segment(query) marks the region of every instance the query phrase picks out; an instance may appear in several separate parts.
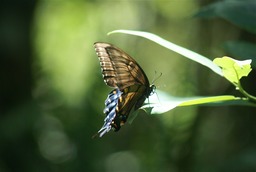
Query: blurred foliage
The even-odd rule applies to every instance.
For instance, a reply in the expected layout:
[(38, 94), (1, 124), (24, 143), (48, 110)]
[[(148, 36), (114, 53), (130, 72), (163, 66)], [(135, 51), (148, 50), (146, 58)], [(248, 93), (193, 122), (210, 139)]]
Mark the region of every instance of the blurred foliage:
[(225, 41), (224, 47), (227, 51), (228, 52), (233, 56), (239, 57), (239, 59), (244, 60), (248, 59), (252, 59), (252, 65), (255, 69), (256, 65), (256, 53), (255, 48), (256, 50), (256, 45), (251, 43), (240, 41), (227, 41), (226, 43)]
[[(0, 171), (6, 172), (19, 171), (124, 171), (256, 171), (256, 141), (255, 108), (239, 106), (225, 107), (182, 107), (161, 115), (151, 116), (141, 112), (131, 125), (127, 124), (117, 133), (112, 132), (99, 139), (90, 139), (103, 123), (103, 115), (104, 101), (111, 89), (106, 86), (102, 80), (98, 59), (93, 48), (93, 43), (97, 41), (111, 42), (126, 51), (138, 61), (151, 81), (155, 78), (155, 71), (164, 73), (155, 83), (158, 88), (177, 96), (210, 95), (216, 95), (236, 92), (232, 85), (210, 71), (204, 68), (144, 39), (120, 34), (116, 35), (106, 36), (109, 31), (120, 29), (142, 30), (154, 33), (166, 39), (206, 56), (211, 59), (228, 53), (221, 46), (226, 41), (244, 41), (255, 45), (256, 39), (254, 34), (223, 20), (217, 16), (213, 19), (192, 18), (196, 12), (216, 1), (203, 2), (199, 0), (187, 1), (138, 1), (115, 1), (111, 0), (101, 1), (78, 0), (74, 1), (69, 0), (57, 1), (43, 0), (22, 2), (17, 0), (1, 3), (1, 51), (0, 66)], [(242, 83), (251, 94), (255, 93), (255, 69)], [(234, 8), (235, 12), (252, 15), (255, 13), (246, 13), (248, 9)], [(234, 19), (231, 14), (228, 19)]]

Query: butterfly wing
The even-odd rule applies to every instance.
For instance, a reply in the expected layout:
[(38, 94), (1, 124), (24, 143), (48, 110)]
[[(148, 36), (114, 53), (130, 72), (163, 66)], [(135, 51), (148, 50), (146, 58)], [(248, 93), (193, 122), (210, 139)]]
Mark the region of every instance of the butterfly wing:
[(145, 85), (145, 87), (149, 87), (149, 82), (144, 72), (140, 66), (139, 66), (135, 60), (126, 53), (120, 49), (111, 44), (100, 42), (98, 42), (94, 44), (94, 45), (98, 58), (99, 58), (102, 71), (103, 78), (106, 84), (111, 87), (118, 88), (121, 90), (129, 86), (137, 84), (141, 85)]
[(142, 105), (146, 98), (146, 96), (141, 96), (145, 94), (146, 87), (137, 85), (133, 85), (128, 87), (121, 91), (118, 89), (116, 89), (110, 92), (105, 102), (105, 108), (103, 112), (104, 112), (106, 116), (104, 121), (104, 125), (102, 127), (98, 132), (100, 134), (100, 138), (102, 136), (113, 128), (115, 130), (113, 131), (118, 131), (121, 127), (126, 121), (129, 115), (132, 110), (134, 111), (138, 109)]
[(105, 102), (105, 107), (104, 112), (106, 116), (105, 118), (103, 127), (98, 131), (100, 137), (112, 129), (118, 131), (122, 125), (126, 122), (129, 114), (132, 110), (136, 110), (141, 107), (145, 100), (151, 92), (153, 87), (150, 87), (148, 79), (142, 69), (135, 60), (126, 53), (113, 45), (106, 43), (98, 42), (94, 44), (96, 52), (100, 62), (103, 78), (106, 84), (111, 87), (116, 89), (110, 92)]

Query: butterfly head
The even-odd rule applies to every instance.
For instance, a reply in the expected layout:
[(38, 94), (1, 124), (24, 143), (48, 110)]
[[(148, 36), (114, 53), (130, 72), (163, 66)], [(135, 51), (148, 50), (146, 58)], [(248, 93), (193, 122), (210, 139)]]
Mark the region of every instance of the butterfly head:
[[(156, 89), (156, 86), (154, 85), (155, 81), (161, 77), (162, 75), (162, 73), (160, 73), (160, 75), (154, 78), (152, 84), (151, 86), (150, 84), (150, 87), (148, 95), (150, 96), (154, 94)], [(155, 76), (157, 72), (155, 70)]]
[(149, 94), (147, 95), (151, 96), (155, 93), (156, 87), (153, 83), (150, 87), (149, 92)]

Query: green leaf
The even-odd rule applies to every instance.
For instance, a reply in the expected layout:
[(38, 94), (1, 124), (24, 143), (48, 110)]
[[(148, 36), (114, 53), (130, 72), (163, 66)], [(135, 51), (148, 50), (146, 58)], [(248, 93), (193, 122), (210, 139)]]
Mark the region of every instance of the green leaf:
[(238, 104), (248, 105), (249, 106), (254, 106), (247, 99), (239, 98), (240, 97), (235, 97), (231, 95), (214, 96), (206, 97), (175, 97), (168, 94), (162, 91), (158, 90), (157, 89), (156, 93), (149, 97), (148, 102), (148, 103), (141, 107), (141, 109), (145, 109), (147, 113), (152, 114), (161, 114), (171, 110), (177, 107), (187, 106), (200, 105), (205, 105), (203, 104), (212, 105), (227, 105), (227, 102), (229, 102), (228, 106), (229, 105)]
[(150, 40), (158, 44), (175, 52), (182, 55), (187, 58), (196, 62), (207, 67), (219, 75), (222, 76), (222, 73), (220, 68), (209, 59), (197, 53), (180, 46), (179, 46), (160, 37), (151, 33), (138, 31), (126, 30), (114, 30), (116, 31), (109, 32), (108, 35), (115, 33), (121, 33), (133, 35), (142, 37)]
[(210, 18), (211, 17), (219, 17), (224, 19), (248, 31), (254, 33), (256, 33), (256, 5), (255, 0), (225, 0), (227, 1), (223, 1), (212, 4), (201, 9), (195, 16), (198, 17)]
[(225, 78), (227, 79), (236, 86), (238, 86), (239, 80), (243, 77), (248, 75), (252, 69), (251, 68), (251, 64), (250, 66), (251, 60), (249, 60), (239, 61), (226, 56), (225, 56), (221, 58), (215, 58), (213, 62), (222, 68), (222, 71)]

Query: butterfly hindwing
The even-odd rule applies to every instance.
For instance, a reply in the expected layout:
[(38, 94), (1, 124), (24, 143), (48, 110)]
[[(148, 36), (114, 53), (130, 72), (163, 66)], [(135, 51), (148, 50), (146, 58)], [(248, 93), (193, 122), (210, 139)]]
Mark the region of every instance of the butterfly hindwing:
[(118, 89), (114, 89), (116, 90), (111, 91), (108, 96), (106, 100), (105, 101), (105, 109), (103, 111), (106, 116), (104, 121), (104, 125), (103, 126), (98, 132), (100, 135), (100, 137), (104, 135), (107, 132), (111, 130), (113, 123), (113, 122), (116, 117), (116, 109), (118, 105), (118, 102), (122, 94), (122, 92)]
[(122, 93), (119, 89), (116, 89), (110, 92), (105, 102), (105, 107), (104, 111), (103, 111), (106, 116), (105, 118), (103, 127), (99, 130), (100, 136), (104, 135), (107, 132), (113, 127), (114, 131), (118, 131), (121, 127), (126, 121), (131, 111), (134, 111), (141, 107), (146, 98), (146, 96), (141, 96), (141, 94), (145, 92), (146, 87), (141, 86), (137, 85), (133, 85), (126, 88), (125, 88)]

